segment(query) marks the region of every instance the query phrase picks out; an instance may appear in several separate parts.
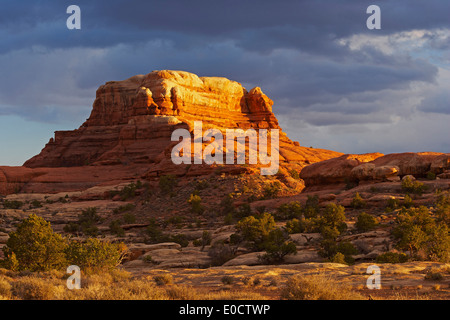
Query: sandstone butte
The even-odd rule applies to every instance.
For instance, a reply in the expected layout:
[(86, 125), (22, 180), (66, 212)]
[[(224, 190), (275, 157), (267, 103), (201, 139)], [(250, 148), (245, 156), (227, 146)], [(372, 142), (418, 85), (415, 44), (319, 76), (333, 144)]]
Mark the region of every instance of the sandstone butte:
[[(257, 87), (247, 91), (240, 83), (220, 77), (200, 77), (189, 72), (162, 70), (152, 72), (146, 75), (137, 75), (122, 81), (110, 81), (98, 88), (90, 116), (78, 129), (70, 131), (57, 131), (40, 153), (27, 161), (20, 167), (0, 167), (0, 194), (5, 195), (18, 192), (34, 192), (47, 193), (67, 191), (76, 191), (99, 185), (111, 185), (139, 179), (156, 179), (163, 174), (173, 174), (179, 176), (199, 176), (211, 174), (216, 170), (226, 174), (238, 174), (246, 172), (250, 174), (259, 174), (258, 165), (224, 165), (188, 164), (174, 165), (171, 159), (171, 150), (178, 142), (171, 142), (171, 135), (174, 129), (183, 128), (193, 131), (193, 121), (203, 121), (203, 130), (214, 128), (221, 130), (238, 128), (247, 129), (280, 129), (279, 151), (280, 161), (279, 179), (291, 179), (288, 172), (298, 172), (307, 165), (340, 156), (342, 153), (327, 150), (302, 147), (298, 142), (291, 141), (281, 129), (272, 110), (273, 102)], [(300, 183), (297, 189), (302, 190), (304, 184)]]

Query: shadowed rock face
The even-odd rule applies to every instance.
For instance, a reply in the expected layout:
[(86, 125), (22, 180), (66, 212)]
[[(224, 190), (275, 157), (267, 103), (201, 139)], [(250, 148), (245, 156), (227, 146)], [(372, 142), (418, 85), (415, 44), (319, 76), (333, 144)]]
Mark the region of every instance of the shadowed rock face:
[[(216, 77), (200, 77), (188, 72), (163, 70), (152, 72), (146, 75), (138, 75), (123, 81), (110, 81), (98, 89), (90, 117), (79, 129), (71, 131), (57, 131), (41, 153), (25, 162), (24, 166), (31, 168), (42, 167), (63, 167), (93, 165), (103, 165), (139, 163), (144, 164), (158, 163), (166, 159), (174, 143), (170, 141), (172, 131), (179, 128), (185, 128), (192, 132), (194, 121), (203, 121), (203, 130), (214, 128), (224, 131), (228, 129), (281, 129), (272, 111), (273, 102), (257, 87), (248, 92), (241, 84), (224, 78)], [(280, 162), (292, 162), (301, 166), (340, 155), (339, 153), (325, 150), (305, 148), (291, 141), (282, 131), (280, 137)]]

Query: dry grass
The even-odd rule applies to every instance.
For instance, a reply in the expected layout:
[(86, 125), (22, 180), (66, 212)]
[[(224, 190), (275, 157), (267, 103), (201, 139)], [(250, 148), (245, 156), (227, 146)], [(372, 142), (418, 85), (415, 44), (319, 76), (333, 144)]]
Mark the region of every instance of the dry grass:
[(319, 274), (315, 275), (301, 276), (292, 276), (287, 282), (281, 293), (281, 298), (288, 300), (361, 300), (365, 298), (358, 293), (354, 291), (349, 287), (339, 283), (333, 278)]
[(55, 272), (28, 274), (13, 273), (9, 272), (7, 276), (0, 271), (0, 300), (125, 300), (220, 300), (224, 299), (239, 300), (261, 300), (266, 298), (262, 295), (252, 292), (248, 292), (228, 290), (221, 290), (214, 292), (199, 290), (189, 286), (173, 284), (172, 274), (165, 274), (161, 283), (152, 279), (132, 279), (130, 273), (119, 270), (114, 270), (108, 273), (83, 275), (81, 282), (81, 289), (69, 290), (66, 286), (67, 275), (60, 272)]

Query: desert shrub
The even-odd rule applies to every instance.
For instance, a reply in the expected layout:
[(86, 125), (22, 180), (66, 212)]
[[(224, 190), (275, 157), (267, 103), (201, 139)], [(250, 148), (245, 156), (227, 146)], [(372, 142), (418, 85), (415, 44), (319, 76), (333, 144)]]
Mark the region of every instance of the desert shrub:
[(281, 299), (286, 300), (360, 300), (364, 298), (357, 293), (353, 292), (351, 288), (343, 285), (336, 280), (322, 275), (310, 275), (306, 276), (294, 276), (290, 277), (281, 292)]
[(81, 232), (89, 236), (97, 236), (98, 232), (98, 228), (96, 224), (103, 220), (97, 213), (97, 208), (93, 207), (90, 207), (82, 211), (82, 213), (78, 217), (78, 222), (69, 222), (64, 228), (65, 232), (73, 233), (77, 233)]
[(390, 252), (386, 252), (377, 256), (376, 261), (378, 263), (403, 263), (409, 260), (407, 255), (403, 253)]
[(171, 284), (173, 283), (173, 278), (172, 274), (168, 273), (162, 273), (164, 274), (154, 276), (153, 279), (157, 285), (161, 286)]
[(371, 215), (366, 213), (367, 212), (362, 212), (362, 213), (358, 215), (357, 220), (355, 224), (356, 229), (361, 232), (366, 232), (371, 230), (375, 228), (377, 224), (377, 220)]
[(12, 287), (10, 283), (5, 277), (1, 276), (0, 277), (0, 300), (3, 299), (9, 299), (11, 295), (11, 289)]
[(288, 233), (280, 228), (275, 229), (270, 231), (267, 237), (264, 241), (264, 247), (265, 253), (257, 258), (259, 258), (262, 261), (269, 264), (282, 262), (285, 256), (289, 254), (296, 254), (297, 250), (295, 244), (291, 241)]
[(319, 255), (323, 257), (328, 259), (329, 261), (333, 261), (333, 259), (336, 259), (336, 254), (340, 253), (343, 255), (343, 259), (346, 264), (353, 264), (354, 260), (352, 256), (358, 253), (358, 250), (349, 242), (344, 242), (336, 243), (336, 241), (332, 239), (324, 239), (320, 245)]
[(22, 277), (12, 282), (11, 292), (14, 297), (18, 299), (27, 300), (49, 300), (54, 298), (55, 291), (55, 287), (44, 279), (34, 277), (30, 277)]
[(297, 201), (293, 202), (284, 204), (279, 207), (278, 208), (275, 215), (274, 216), (277, 220), (281, 220), (298, 219), (302, 217), (303, 211), (301, 204)]
[(385, 210), (385, 212), (391, 212), (399, 208), (399, 200), (393, 197), (392, 197), (388, 199), (387, 202)]
[(120, 264), (127, 252), (127, 247), (122, 243), (113, 243), (106, 241), (102, 241), (96, 238), (89, 238), (85, 241), (71, 241), (65, 250), (67, 261), (71, 264), (79, 266), (82, 270), (86, 271), (87, 270), (96, 272), (103, 270), (109, 270), (114, 268)]
[(409, 176), (407, 176), (402, 179), (402, 181), (401, 185), (403, 190), (408, 193), (419, 194), (419, 195), (423, 193), (425, 191), (426, 187), (423, 183), (416, 180), (414, 180)]
[(234, 283), (234, 277), (229, 275), (226, 275), (221, 278), (221, 282), (226, 285), (230, 285)]
[(30, 204), (30, 207), (33, 208), (41, 208), (42, 206), (41, 202), (39, 200), (35, 199), (33, 199)]
[(263, 188), (263, 199), (269, 199), (276, 198), (281, 191), (282, 187), (281, 188), (281, 184), (279, 181), (275, 181), (271, 183), (266, 183)]
[(345, 214), (345, 209), (344, 207), (340, 205), (336, 205), (335, 203), (329, 203), (325, 208), (322, 214), (323, 221), (322, 219), (322, 221), (324, 225), (329, 226), (332, 228), (337, 228), (338, 230), (342, 230), (342, 231), (346, 229), (346, 224), (344, 227), (346, 217)]
[(18, 270), (43, 271), (62, 268), (65, 264), (65, 257), (63, 251), (67, 244), (66, 240), (60, 235), (54, 232), (50, 223), (32, 213), (28, 218), (24, 219), (17, 227), (16, 231), (10, 233), (6, 245), (3, 249), (5, 257), (5, 265)]
[(409, 250), (411, 257), (447, 262), (450, 258), (450, 237), (448, 233), (449, 228), (445, 223), (438, 221), (431, 216), (427, 207), (422, 206), (418, 208), (402, 209), (396, 219), (396, 225), (393, 230), (392, 233), (397, 240), (397, 247), (402, 250)]
[(248, 242), (249, 246), (254, 250), (259, 251), (264, 250), (265, 242), (270, 232), (276, 228), (275, 222), (273, 216), (268, 213), (265, 213), (258, 218), (252, 216), (246, 217), (239, 221), (236, 226), (237, 231), (242, 237), (244, 241)]
[(436, 174), (430, 171), (428, 172), (427, 173), (427, 179), (430, 180), (435, 180), (436, 178)]
[(408, 194), (406, 194), (403, 201), (403, 206), (406, 208), (410, 208), (414, 206), (414, 203), (410, 195)]
[(167, 242), (169, 238), (165, 235), (163, 233), (160, 227), (154, 218), (149, 219), (149, 224), (146, 229), (146, 233), (148, 237), (146, 242), (152, 243)]
[(126, 201), (130, 199), (135, 197), (136, 193), (137, 185), (133, 182), (128, 185), (125, 186), (119, 193), (120, 197), (122, 201)]
[(447, 192), (447, 194), (440, 194), (437, 199), (435, 205), (436, 210), (435, 212), (437, 220), (444, 223), (448, 226), (450, 226), (450, 196)]
[(159, 187), (162, 193), (165, 194), (171, 194), (176, 186), (177, 184), (177, 179), (175, 175), (169, 174), (168, 175), (164, 175), (160, 177), (159, 183)]
[(250, 204), (246, 203), (244, 203), (240, 205), (234, 213), (234, 218), (235, 218), (239, 220), (243, 218), (251, 216), (253, 213)]
[(311, 196), (308, 195), (307, 198), (304, 209), (304, 217), (307, 218), (316, 218), (320, 211), (319, 204), (319, 198), (317, 195)]
[(182, 234), (178, 234), (174, 235), (171, 235), (170, 237), (170, 241), (180, 244), (181, 247), (187, 247), (189, 243), (188, 239), (187, 239), (186, 235)]
[(123, 205), (116, 208), (113, 211), (114, 214), (118, 214), (124, 212), (132, 210), (135, 208), (135, 205), (131, 203), (127, 203), (126, 205)]
[(233, 216), (235, 211), (234, 203), (232, 194), (227, 194), (221, 201), (220, 206), (222, 215), (227, 216), (228, 214), (232, 214), (230, 215)]
[(345, 260), (345, 255), (343, 253), (339, 252), (338, 252), (329, 260), (334, 263), (347, 264), (347, 262)]
[(22, 207), (23, 206), (23, 202), (16, 200), (10, 200), (4, 199), (3, 201), (3, 205), (5, 209), (18, 209)]
[(365, 207), (366, 206), (366, 202), (363, 199), (358, 192), (357, 192), (352, 200), (351, 205), (352, 208), (356, 209), (360, 209)]
[(134, 214), (127, 212), (129, 213), (125, 213), (123, 217), (123, 221), (128, 224), (131, 224), (136, 222), (136, 216)]
[(212, 239), (211, 233), (208, 231), (204, 230), (202, 234), (202, 237), (199, 239), (194, 240), (193, 244), (195, 245), (193, 246), (201, 246), (201, 251), (203, 251), (204, 247), (210, 244)]
[(436, 272), (431, 271), (427, 272), (424, 278), (426, 280), (436, 281), (440, 281), (444, 279), (444, 275), (440, 272)]
[(201, 214), (203, 213), (205, 209), (201, 202), (202, 201), (200, 196), (196, 194), (191, 194), (188, 200), (188, 202), (191, 206), (191, 212), (195, 214)]
[(208, 253), (208, 255), (211, 259), (211, 264), (214, 266), (218, 266), (222, 265), (226, 262), (234, 258), (236, 255), (235, 249), (228, 244), (224, 244), (223, 242), (216, 242), (209, 248)]
[(201, 180), (200, 180), (195, 183), (195, 188), (193, 188), (197, 191), (205, 190), (206, 189), (210, 187), (209, 182), (207, 180), (203, 179)]
[(292, 234), (297, 233), (301, 233), (305, 232), (306, 228), (306, 224), (304, 219), (298, 219), (294, 218), (294, 219), (287, 221), (286, 224), (285, 228), (288, 233)]
[(121, 226), (121, 224), (119, 220), (112, 220), (109, 225), (110, 232), (120, 237), (122, 237), (125, 235), (125, 231), (124, 230)]

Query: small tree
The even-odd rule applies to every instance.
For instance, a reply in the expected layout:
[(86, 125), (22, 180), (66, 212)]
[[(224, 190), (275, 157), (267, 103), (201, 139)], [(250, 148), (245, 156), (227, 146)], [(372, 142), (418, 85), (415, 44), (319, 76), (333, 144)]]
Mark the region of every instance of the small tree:
[(73, 264), (79, 266), (81, 269), (89, 271), (99, 271), (107, 269), (112, 269), (120, 264), (127, 252), (127, 247), (122, 243), (113, 243), (106, 241), (102, 241), (96, 238), (88, 238), (85, 242), (77, 241), (71, 241), (65, 250), (67, 258), (69, 264)]
[(177, 183), (177, 180), (175, 175), (169, 174), (168, 175), (164, 175), (160, 177), (159, 184), (160, 189), (162, 193), (167, 194), (171, 193), (173, 192), (173, 188), (176, 187)]
[(303, 209), (300, 203), (296, 201), (290, 203), (286, 203), (280, 206), (277, 210), (275, 217), (278, 220), (282, 220), (297, 219), (301, 218), (303, 213)]
[(19, 270), (40, 271), (47, 271), (53, 269), (60, 269), (65, 266), (66, 262), (63, 250), (67, 246), (67, 242), (61, 235), (54, 232), (50, 223), (35, 214), (32, 214), (20, 223), (17, 227), (16, 231), (11, 233), (5, 247), (3, 249), (6, 259), (5, 263), (13, 268)]
[(402, 180), (402, 181), (401, 185), (403, 190), (408, 193), (418, 194), (420, 195), (425, 191), (426, 187), (423, 183), (416, 180), (414, 180), (409, 176), (405, 176)]
[(236, 227), (238, 233), (242, 235), (243, 240), (249, 242), (250, 246), (255, 250), (264, 250), (264, 243), (268, 236), (270, 232), (276, 228), (275, 222), (273, 216), (268, 213), (264, 213), (258, 219), (253, 216), (246, 217), (239, 221)]
[(201, 214), (205, 211), (204, 207), (201, 203), (201, 198), (199, 195), (195, 194), (191, 194), (189, 200), (188, 198), (188, 202), (191, 206), (191, 209), (192, 213), (197, 214)]
[(367, 212), (362, 212), (357, 218), (357, 220), (355, 224), (356, 229), (361, 232), (366, 232), (371, 230), (375, 228), (377, 224), (378, 224), (376, 219), (372, 216), (371, 215), (366, 213)]
[(291, 241), (288, 233), (280, 228), (278, 228), (269, 232), (268, 236), (264, 244), (265, 250), (265, 254), (259, 257), (259, 259), (267, 263), (278, 263), (282, 261), (286, 255), (291, 254), (296, 254), (297, 250), (295, 244)]
[(366, 205), (366, 203), (363, 199), (358, 192), (357, 192), (354, 197), (351, 203), (351, 207), (355, 209), (360, 209), (365, 207)]
[(326, 206), (324, 211), (322, 215), (323, 221), (324, 224), (331, 227), (332, 228), (337, 228), (338, 230), (345, 229), (346, 226), (344, 227), (346, 217), (345, 216), (345, 209), (344, 207), (340, 205), (336, 205), (335, 203), (331, 203)]

